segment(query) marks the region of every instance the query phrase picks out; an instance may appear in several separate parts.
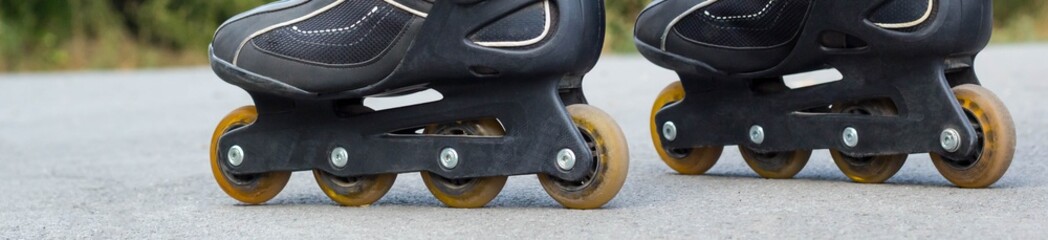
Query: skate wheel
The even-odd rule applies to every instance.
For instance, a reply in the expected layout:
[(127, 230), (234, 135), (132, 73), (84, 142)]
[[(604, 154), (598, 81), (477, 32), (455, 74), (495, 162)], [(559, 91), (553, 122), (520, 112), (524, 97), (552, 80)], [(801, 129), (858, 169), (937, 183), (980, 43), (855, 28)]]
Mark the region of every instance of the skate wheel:
[[(428, 172), (420, 172), (421, 176), (425, 184), (434, 197), (449, 207), (458, 208), (476, 208), (483, 207), (498, 195), (507, 181), (508, 176), (498, 176), (461, 179), (450, 179)], [(424, 130), (424, 134), (455, 135), (499, 136), (506, 135), (499, 122), (493, 118), (484, 120), (459, 122), (452, 124), (431, 125)]]
[(964, 159), (952, 159), (932, 153), (930, 155), (936, 168), (947, 180), (962, 188), (982, 188), (990, 186), (1002, 177), (1009, 167), (1014, 155), (1016, 140), (1015, 128), (1010, 114), (1000, 99), (994, 94), (981, 86), (969, 84), (964, 84), (953, 88), (954, 93), (967, 116), (975, 128), (978, 136), (978, 145), (972, 156)]
[(662, 90), (656, 99), (651, 111), (650, 120), (650, 128), (652, 139), (656, 151), (667, 166), (681, 174), (694, 175), (703, 174), (715, 165), (723, 151), (723, 147), (707, 147), (687, 149), (666, 149), (662, 144), (662, 136), (660, 133), (661, 124), (655, 121), (656, 114), (666, 106), (679, 102), (684, 98), (685, 92), (681, 83), (678, 81), (669, 85)]
[[(903, 166), (908, 155), (906, 154), (893, 154), (864, 157), (855, 157), (844, 154), (837, 150), (831, 148), (830, 153), (835, 163), (842, 172), (854, 182), (865, 183), (883, 183), (899, 171)], [(842, 103), (833, 105), (832, 112), (838, 113), (883, 116), (893, 116), (899, 113), (892, 102), (883, 100), (873, 100), (853, 103)]]
[(614, 198), (624, 184), (629, 166), (629, 159), (628, 146), (621, 130), (612, 118), (600, 109), (584, 104), (576, 104), (567, 107), (568, 112), (589, 146), (594, 158), (594, 165), (589, 167), (590, 173), (587, 177), (578, 182), (564, 181), (545, 174), (538, 174), (539, 181), (547, 193), (564, 207), (575, 209), (588, 209), (599, 208)]
[(220, 122), (214, 131), (210, 146), (211, 166), (213, 175), (220, 188), (231, 197), (246, 204), (261, 204), (273, 198), (284, 188), (290, 177), (291, 172), (273, 172), (260, 174), (242, 175), (236, 175), (229, 173), (224, 165), (220, 163), (218, 144), (221, 136), (232, 130), (252, 124), (258, 118), (257, 109), (253, 106), (245, 106), (234, 110), (225, 116)]
[(882, 183), (886, 181), (899, 171), (904, 164), (907, 158), (908, 154), (901, 154), (881, 155), (865, 157), (855, 157), (847, 155), (835, 150), (831, 150), (831, 156), (838, 167), (848, 178), (855, 182), (862, 183)]
[(330, 174), (322, 170), (317, 169), (313, 171), (314, 177), (318, 185), (325, 194), (333, 201), (343, 206), (362, 206), (371, 204), (379, 200), (388, 192), (395, 182), (397, 175), (393, 173), (371, 175), (365, 176), (343, 177)]
[(427, 172), (420, 172), (425, 184), (434, 197), (446, 205), (453, 208), (479, 208), (484, 206), (496, 197), (500, 192), (504, 186), (508, 178), (507, 176), (482, 177), (465, 179), (449, 179)]
[[(342, 206), (363, 206), (371, 204), (382, 198), (391, 188), (395, 182), (397, 174), (391, 173), (346, 177), (334, 175), (319, 169), (313, 169), (313, 175), (318, 185), (325, 194), (333, 201)], [(343, 110), (356, 114), (375, 111), (368, 107), (360, 105), (353, 105)]]
[(746, 163), (760, 176), (764, 178), (775, 179), (788, 179), (793, 177), (803, 169), (811, 155), (812, 150), (800, 150), (779, 152), (763, 153), (759, 153), (740, 145), (739, 150)]

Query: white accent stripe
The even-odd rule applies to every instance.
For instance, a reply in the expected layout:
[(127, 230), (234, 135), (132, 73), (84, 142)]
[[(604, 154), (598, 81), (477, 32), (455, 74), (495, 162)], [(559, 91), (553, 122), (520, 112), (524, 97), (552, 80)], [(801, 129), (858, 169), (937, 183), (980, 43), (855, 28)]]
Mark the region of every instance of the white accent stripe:
[(673, 28), (681, 19), (690, 14), (696, 11), (701, 8), (708, 6), (718, 1), (719, 0), (708, 0), (698, 4), (689, 9), (680, 15), (676, 17), (667, 25), (661, 40), (662, 42), (660, 48), (665, 51), (666, 49), (666, 44), (668, 36), (670, 32)]
[(550, 5), (548, 0), (543, 2), (545, 14), (545, 23), (543, 32), (535, 38), (527, 40), (519, 41), (486, 42), (473, 42), (476, 44), (487, 47), (519, 47), (531, 45), (536, 43), (546, 38), (551, 28), (551, 12)]
[(916, 20), (910, 22), (898, 23), (876, 23), (874, 24), (883, 28), (892, 29), (896, 29), (913, 27), (919, 25), (923, 23), (929, 19), (933, 11), (934, 7), (934, 0), (928, 0), (928, 6), (926, 11), (922, 17)]
[(385, 2), (403, 10), (426, 19), (427, 15), (428, 17), (428, 14), (418, 10), (414, 9), (413, 9), (393, 0), (384, 0)]
[(337, 6), (346, 0), (338, 0), (333, 3), (304, 16), (274, 25), (265, 28), (257, 31), (248, 37), (244, 39), (238, 48), (232, 62), (232, 65), (237, 66), (239, 56), (242, 50), (247, 43), (252, 39), (262, 34), (270, 31), (277, 28), (286, 26), (295, 23), (303, 21), (307, 19), (315, 16), (327, 11)]

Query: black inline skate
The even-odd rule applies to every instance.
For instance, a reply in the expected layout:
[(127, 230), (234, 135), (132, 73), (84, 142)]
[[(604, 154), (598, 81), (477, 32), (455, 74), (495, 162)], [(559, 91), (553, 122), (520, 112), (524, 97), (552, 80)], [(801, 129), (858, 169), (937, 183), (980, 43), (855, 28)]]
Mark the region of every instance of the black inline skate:
[[(791, 178), (804, 167), (813, 149), (831, 149), (832, 157), (844, 174), (856, 182), (875, 183), (886, 181), (900, 169), (909, 153), (930, 153), (937, 170), (956, 186), (978, 188), (990, 186), (1004, 174), (1012, 160), (1016, 140), (1013, 122), (1004, 104), (992, 93), (981, 86), (973, 69), (974, 58), (988, 43), (992, 26), (991, 0), (869, 0), (853, 1), (831, 0), (664, 0), (651, 3), (638, 18), (635, 43), (646, 58), (660, 66), (676, 71), (681, 79), (664, 89), (653, 105), (650, 127), (655, 147), (666, 164), (682, 174), (702, 174), (716, 163), (725, 145), (738, 145), (745, 162), (763, 178)], [(782, 76), (834, 68), (844, 77), (838, 81), (789, 87)]]
[[(212, 171), (218, 183), (227, 194), (243, 203), (258, 204), (270, 200), (284, 187), (292, 171), (312, 170), (321, 190), (337, 203), (351, 206), (371, 204), (381, 198), (393, 184), (397, 173), (420, 172), (430, 192), (450, 207), (482, 207), (499, 193), (510, 175), (536, 174), (547, 193), (567, 208), (599, 208), (613, 198), (623, 185), (628, 169), (628, 149), (623, 135), (615, 122), (601, 110), (587, 105), (580, 87), (583, 76), (595, 65), (603, 43), (603, 2), (590, 0), (355, 0), (290, 0), (272, 3), (234, 17), (218, 29), (211, 50), (212, 69), (224, 80), (248, 91), (257, 106), (237, 108), (220, 122), (211, 141)], [(402, 95), (430, 89), (440, 92), (442, 100), (378, 111), (363, 105), (364, 98)]]

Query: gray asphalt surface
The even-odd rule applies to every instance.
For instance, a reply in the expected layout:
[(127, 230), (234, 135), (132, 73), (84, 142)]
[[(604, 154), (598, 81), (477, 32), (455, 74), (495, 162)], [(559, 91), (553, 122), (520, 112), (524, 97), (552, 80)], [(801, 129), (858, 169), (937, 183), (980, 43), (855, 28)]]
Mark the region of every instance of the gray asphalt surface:
[(1008, 173), (991, 189), (968, 190), (953, 187), (937, 173), (926, 154), (913, 155), (901, 171), (886, 184), (872, 185), (851, 183), (836, 169), (826, 150), (816, 151), (807, 167), (795, 180), (761, 180), (745, 165), (734, 147), (727, 148), (719, 163), (705, 176), (680, 176), (664, 166), (652, 149), (648, 128), (649, 107), (657, 92), (676, 77), (672, 72), (654, 66), (638, 56), (611, 56), (603, 58), (584, 85), (592, 104), (609, 112), (620, 124), (628, 138), (632, 160), (628, 181), (616, 199), (602, 210), (564, 210), (543, 192), (535, 176), (513, 176), (501, 194), (486, 209), (445, 209), (425, 188), (418, 174), (402, 174), (389, 194), (372, 206), (359, 208), (337, 207), (319, 190), (308, 172), (295, 173), (285, 190), (266, 206), (241, 206), (222, 192), (214, 182), (208, 164), (208, 143), (215, 123), (231, 109), (252, 103), (243, 91), (219, 80), (206, 67), (126, 72), (83, 72), (44, 74), (0, 75), (0, 238), (208, 238), (283, 239), (314, 238), (385, 238), (430, 239), (564, 237), (571, 239), (724, 238), (960, 238), (965, 239), (1044, 238), (1048, 232), (1048, 112), (1044, 98), (1048, 88), (1048, 45), (993, 46), (981, 55), (976, 68), (987, 87), (997, 93), (1011, 109), (1019, 135), (1016, 155)]

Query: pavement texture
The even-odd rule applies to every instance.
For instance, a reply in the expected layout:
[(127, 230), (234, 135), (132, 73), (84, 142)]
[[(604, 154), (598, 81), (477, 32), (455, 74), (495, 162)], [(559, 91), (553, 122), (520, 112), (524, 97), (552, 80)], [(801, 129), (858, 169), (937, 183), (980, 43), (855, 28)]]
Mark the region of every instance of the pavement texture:
[(622, 127), (630, 144), (631, 166), (625, 188), (603, 210), (565, 210), (545, 194), (534, 175), (511, 177), (501, 194), (487, 208), (462, 210), (443, 207), (426, 189), (417, 173), (400, 175), (395, 186), (383, 199), (368, 207), (338, 207), (319, 190), (309, 172), (295, 173), (285, 190), (266, 206), (241, 206), (221, 192), (210, 174), (208, 146), (212, 127), (231, 109), (252, 103), (245, 92), (216, 78), (207, 67), (126, 72), (88, 72), (0, 75), (0, 238), (27, 239), (56, 238), (220, 238), (224, 239), (375, 238), (421, 239), (560, 238), (574, 239), (815, 238), (908, 238), (1015, 239), (1044, 238), (1048, 232), (1048, 109), (1040, 99), (1048, 90), (1048, 45), (1006, 45), (987, 48), (976, 64), (983, 83), (1006, 101), (1018, 129), (1018, 147), (1009, 172), (990, 189), (958, 189), (938, 174), (926, 154), (912, 155), (901, 171), (885, 184), (852, 184), (836, 167), (825, 150), (815, 151), (807, 167), (793, 180), (761, 180), (744, 163), (734, 147), (727, 147), (720, 161), (706, 176), (679, 176), (664, 165), (653, 150), (648, 128), (649, 106), (663, 86), (676, 79), (675, 74), (649, 63), (639, 56), (606, 56), (588, 76), (584, 87), (592, 104), (609, 112)]

